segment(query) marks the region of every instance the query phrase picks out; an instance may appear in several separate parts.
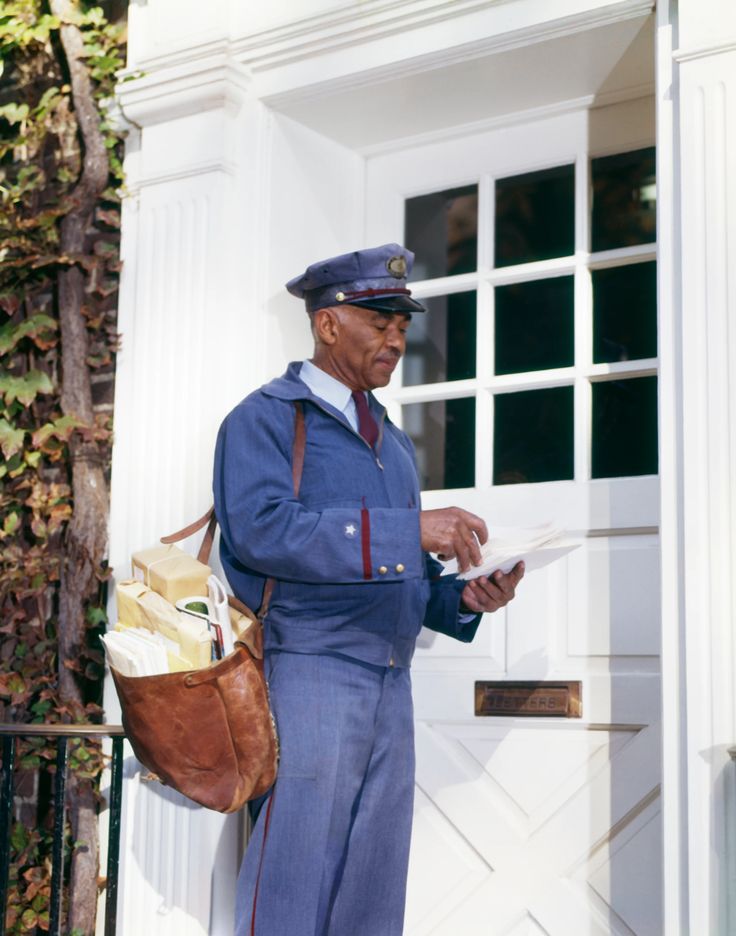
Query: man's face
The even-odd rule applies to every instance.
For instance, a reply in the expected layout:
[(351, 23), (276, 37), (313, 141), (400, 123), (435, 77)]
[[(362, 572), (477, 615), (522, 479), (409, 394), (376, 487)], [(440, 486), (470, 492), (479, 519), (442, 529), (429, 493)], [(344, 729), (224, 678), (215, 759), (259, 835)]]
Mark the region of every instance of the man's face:
[(412, 317), (405, 313), (385, 313), (358, 306), (339, 306), (329, 310), (335, 315), (336, 325), (333, 342), (330, 348), (331, 365), (339, 379), (354, 389), (369, 390), (387, 385), (395, 368), (405, 351), (407, 330)]

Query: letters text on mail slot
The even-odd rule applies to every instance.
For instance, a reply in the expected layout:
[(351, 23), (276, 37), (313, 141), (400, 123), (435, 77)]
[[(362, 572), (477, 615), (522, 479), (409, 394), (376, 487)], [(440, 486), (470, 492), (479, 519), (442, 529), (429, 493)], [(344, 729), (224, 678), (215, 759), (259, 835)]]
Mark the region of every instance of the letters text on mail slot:
[(475, 716), (550, 717), (577, 718), (582, 717), (582, 685), (580, 681), (562, 682), (538, 682), (475, 681)]

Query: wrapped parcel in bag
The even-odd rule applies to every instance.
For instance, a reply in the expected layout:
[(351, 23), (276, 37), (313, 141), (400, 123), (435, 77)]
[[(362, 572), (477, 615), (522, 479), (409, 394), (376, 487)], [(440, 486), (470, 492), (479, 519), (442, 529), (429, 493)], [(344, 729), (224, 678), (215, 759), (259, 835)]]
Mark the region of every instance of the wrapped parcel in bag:
[(168, 642), (169, 660), (173, 671), (189, 668), (194, 669), (210, 665), (212, 643), (206, 622), (181, 613), (168, 601), (143, 583), (135, 579), (119, 582), (116, 587), (116, 596), (119, 622), (123, 625), (133, 628), (143, 628), (153, 633), (161, 634)]
[(173, 544), (169, 544), (136, 551), (132, 556), (132, 568), (133, 576), (155, 591), (173, 605), (180, 599), (192, 595), (208, 596), (208, 579), (211, 574), (211, 569)]

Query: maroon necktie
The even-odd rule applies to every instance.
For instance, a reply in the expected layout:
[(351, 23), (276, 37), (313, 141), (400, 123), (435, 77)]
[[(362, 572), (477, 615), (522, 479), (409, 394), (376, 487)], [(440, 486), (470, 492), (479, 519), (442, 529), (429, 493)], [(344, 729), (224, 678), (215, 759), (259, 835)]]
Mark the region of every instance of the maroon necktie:
[(355, 403), (358, 417), (359, 429), (360, 434), (369, 444), (373, 448), (378, 438), (378, 426), (375, 419), (371, 413), (368, 406), (365, 395), (362, 391), (352, 391), (351, 395)]

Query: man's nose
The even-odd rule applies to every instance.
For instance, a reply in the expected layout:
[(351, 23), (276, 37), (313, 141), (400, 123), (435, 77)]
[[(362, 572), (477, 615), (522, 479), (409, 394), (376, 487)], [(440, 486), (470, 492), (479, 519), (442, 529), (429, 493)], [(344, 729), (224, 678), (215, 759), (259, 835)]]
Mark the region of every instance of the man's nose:
[(392, 326), (387, 329), (387, 342), (389, 346), (396, 349), (402, 354), (405, 346), (405, 336), (402, 330), (395, 326)]

